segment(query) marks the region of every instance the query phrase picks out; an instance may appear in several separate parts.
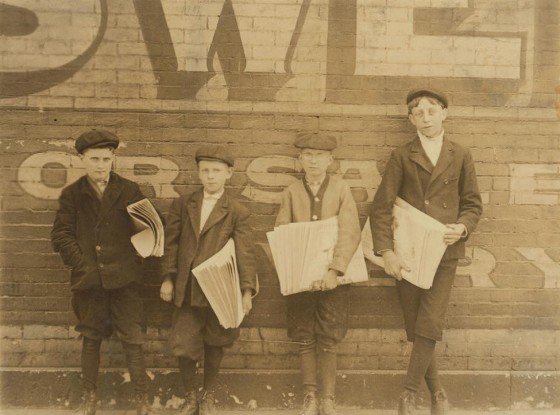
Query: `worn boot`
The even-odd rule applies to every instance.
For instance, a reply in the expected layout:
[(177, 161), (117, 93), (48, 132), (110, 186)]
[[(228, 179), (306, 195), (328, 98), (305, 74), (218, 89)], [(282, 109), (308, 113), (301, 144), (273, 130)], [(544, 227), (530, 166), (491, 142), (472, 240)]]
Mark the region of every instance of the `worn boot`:
[(195, 391), (190, 391), (185, 394), (185, 400), (184, 404), (180, 407), (179, 415), (198, 415), (199, 406), (196, 393)]
[(398, 411), (398, 415), (415, 415), (416, 404), (415, 403), (416, 395), (413, 391), (405, 390), (400, 396), (399, 400)]
[(335, 408), (335, 404), (334, 397), (332, 396), (327, 396), (329, 397), (321, 398), (320, 402), (319, 411), (320, 415), (339, 415)]
[(316, 394), (313, 390), (308, 392), (306, 392), (304, 396), (302, 409), (298, 415), (318, 415), (319, 413), (318, 403), (316, 398)]
[(441, 390), (437, 391), (431, 395), (431, 415), (446, 415), (448, 411), (449, 403), (445, 392), (442, 388)]
[(96, 389), (85, 389), (83, 396), (82, 411), (83, 415), (96, 415), (97, 400)]
[(203, 396), (202, 396), (199, 408), (199, 415), (215, 415), (216, 413), (214, 393), (210, 391), (204, 391)]

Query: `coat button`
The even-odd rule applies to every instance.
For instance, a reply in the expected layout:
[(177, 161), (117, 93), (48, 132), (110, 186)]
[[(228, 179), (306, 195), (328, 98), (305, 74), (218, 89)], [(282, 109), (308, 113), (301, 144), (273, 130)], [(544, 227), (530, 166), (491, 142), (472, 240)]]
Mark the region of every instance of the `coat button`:
[(428, 200), (426, 200), (424, 201), (425, 205), (429, 205), (430, 203), (430, 201)]
[(318, 218), (318, 216), (317, 215), (313, 215), (312, 218), (312, 220), (317, 220)]
[(442, 204), (443, 208), (447, 208), (447, 203), (443, 202), (445, 203)]
[(314, 200), (315, 202), (319, 202), (321, 200), (317, 197), (315, 197)]
[(96, 247), (96, 251), (100, 252), (101, 250), (101, 246), (97, 245)]
[(447, 179), (446, 180), (445, 178), (444, 183), (446, 186), (449, 182), (449, 180)]
[(103, 263), (99, 263), (99, 268), (104, 268), (104, 264)]

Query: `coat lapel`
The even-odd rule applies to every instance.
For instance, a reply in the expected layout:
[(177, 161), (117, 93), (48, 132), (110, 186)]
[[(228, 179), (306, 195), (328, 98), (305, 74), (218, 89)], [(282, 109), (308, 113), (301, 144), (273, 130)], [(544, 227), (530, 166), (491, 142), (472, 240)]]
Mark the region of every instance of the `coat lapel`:
[(453, 145), (449, 141), (444, 138), (440, 155), (438, 159), (437, 163), (432, 172), (430, 180), (430, 184), (439, 176), (446, 170), (453, 161), (454, 155), (454, 149)]
[(429, 173), (433, 173), (432, 172), (434, 168), (424, 151), (419, 138), (418, 139), (418, 135), (415, 140), (413, 140), (410, 151), (409, 159), (418, 165)]
[(187, 201), (187, 209), (192, 228), (196, 236), (197, 241), (200, 235), (200, 223), (203, 194), (202, 189), (193, 194), (191, 198)]
[(226, 216), (229, 210), (229, 205), (227, 195), (225, 191), (222, 196), (217, 202), (210, 214), (201, 232), (201, 236), (206, 232), (213, 226)]

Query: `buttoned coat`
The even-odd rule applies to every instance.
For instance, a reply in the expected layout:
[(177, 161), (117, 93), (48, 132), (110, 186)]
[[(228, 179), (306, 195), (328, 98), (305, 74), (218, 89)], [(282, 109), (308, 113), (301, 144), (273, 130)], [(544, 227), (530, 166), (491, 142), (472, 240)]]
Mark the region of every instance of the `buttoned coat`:
[[(197, 281), (192, 275), (191, 270), (215, 254), (232, 238), (235, 244), (236, 256), (241, 288), (256, 291), (256, 264), (254, 258), (253, 234), (249, 221), (250, 214), (248, 209), (242, 205), (225, 191), (212, 210), (202, 230), (200, 230), (200, 221), (203, 198), (203, 188), (190, 195), (181, 197), (173, 201), (166, 220), (164, 257), (162, 263), (162, 277), (170, 276), (173, 280), (175, 289), (173, 302), (177, 307), (181, 307), (185, 301), (187, 305), (199, 307), (208, 306), (208, 302)], [(186, 298), (189, 292), (191, 297)]]
[[(375, 195), (371, 210), (370, 217), (375, 252), (393, 249), (392, 210), (396, 197), (400, 197), (416, 208), (445, 224), (458, 223), (465, 224), (469, 236), (473, 232), (482, 213), (482, 206), (473, 159), (469, 150), (449, 140), (444, 137), (441, 152), (435, 167), (432, 165), (423, 148), (420, 139), (417, 137), (403, 146), (394, 150), (386, 166), (382, 181)], [(448, 247), (442, 260), (464, 258), (466, 237)]]
[(137, 254), (130, 240), (135, 231), (133, 224), (126, 210), (127, 206), (144, 198), (138, 184), (111, 172), (108, 184), (100, 202), (86, 175), (64, 189), (59, 199), (59, 206), (51, 233), (51, 240), (54, 251), (59, 253), (64, 263), (72, 268), (71, 275), (71, 290), (76, 291), (94, 288), (115, 289), (123, 287), (133, 282), (141, 282), (143, 277), (142, 259)]

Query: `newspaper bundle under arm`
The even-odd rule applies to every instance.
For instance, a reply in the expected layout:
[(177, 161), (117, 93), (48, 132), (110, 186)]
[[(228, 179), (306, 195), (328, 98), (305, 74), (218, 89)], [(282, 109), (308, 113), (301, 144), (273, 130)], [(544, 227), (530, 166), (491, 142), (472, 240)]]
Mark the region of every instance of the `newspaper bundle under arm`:
[[(332, 261), (338, 235), (338, 219), (336, 216), (325, 220), (310, 222), (297, 222), (279, 226), (266, 234), (268, 239), (282, 294), (287, 295), (310, 290), (314, 281), (322, 279), (327, 272)], [(338, 278), (338, 284), (345, 284), (368, 281), (368, 272), (365, 263), (362, 248), (359, 246), (352, 258), (344, 275)]]
[(146, 198), (127, 206), (127, 212), (131, 218), (137, 232), (131, 237), (131, 241), (138, 254), (144, 258), (151, 256), (162, 257), (164, 249), (164, 228), (159, 215), (149, 200)]
[[(447, 246), (444, 241), (444, 234), (447, 229), (445, 225), (409, 204), (401, 198), (397, 198), (393, 208), (393, 225), (394, 251), (398, 257), (411, 271), (401, 271), (403, 278), (421, 288), (427, 289), (431, 287), (436, 272)], [(384, 263), (382, 257), (374, 255), (369, 217), (362, 231), (362, 242), (365, 257), (376, 265), (383, 267)]]
[(236, 261), (235, 246), (233, 239), (229, 239), (222, 249), (217, 253), (193, 269), (192, 271), (209, 303), (217, 317), (221, 325), (226, 329), (239, 327), (244, 317), (240, 284), (240, 280)]

